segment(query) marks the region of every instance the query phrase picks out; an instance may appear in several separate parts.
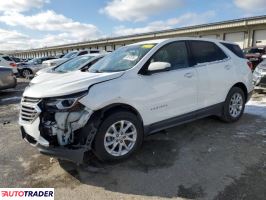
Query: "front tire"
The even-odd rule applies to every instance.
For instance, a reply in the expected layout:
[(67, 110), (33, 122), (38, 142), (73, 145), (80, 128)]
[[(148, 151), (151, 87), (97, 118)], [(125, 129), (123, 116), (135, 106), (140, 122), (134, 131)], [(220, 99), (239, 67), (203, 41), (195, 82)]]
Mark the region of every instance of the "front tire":
[(239, 120), (243, 114), (245, 108), (245, 104), (246, 100), (244, 93), (242, 89), (237, 87), (233, 87), (229, 92), (228, 94), (225, 102), (223, 108), (221, 119), (226, 122), (230, 123), (235, 122)]
[(142, 124), (135, 114), (124, 111), (120, 111), (112, 114), (105, 118), (99, 128), (97, 133), (95, 137), (94, 148), (94, 153), (100, 160), (107, 161), (122, 160), (127, 158), (131, 155), (138, 150), (142, 143), (143, 139), (143, 129)]

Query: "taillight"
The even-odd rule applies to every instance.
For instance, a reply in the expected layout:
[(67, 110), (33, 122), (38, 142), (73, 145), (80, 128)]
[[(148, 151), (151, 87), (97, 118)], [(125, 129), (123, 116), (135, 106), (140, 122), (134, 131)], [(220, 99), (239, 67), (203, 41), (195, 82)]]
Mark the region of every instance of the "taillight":
[(252, 62), (248, 61), (247, 63), (250, 69), (253, 70), (253, 66)]
[(16, 67), (17, 66), (16, 63), (10, 63), (9, 65), (12, 67)]

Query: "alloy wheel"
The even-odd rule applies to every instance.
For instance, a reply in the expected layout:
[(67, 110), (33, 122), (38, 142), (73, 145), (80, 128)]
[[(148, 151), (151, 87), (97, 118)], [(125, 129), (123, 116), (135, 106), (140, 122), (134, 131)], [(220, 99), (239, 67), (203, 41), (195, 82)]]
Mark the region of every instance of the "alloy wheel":
[(137, 139), (137, 130), (134, 124), (129, 121), (125, 120), (121, 120), (114, 123), (108, 128), (104, 138), (104, 145), (105, 149), (110, 155), (118, 157), (118, 156), (122, 156), (127, 154), (131, 151), (135, 144)]
[(229, 112), (232, 117), (236, 118), (241, 114), (243, 107), (243, 98), (241, 94), (239, 93), (235, 93), (231, 98), (229, 106)]

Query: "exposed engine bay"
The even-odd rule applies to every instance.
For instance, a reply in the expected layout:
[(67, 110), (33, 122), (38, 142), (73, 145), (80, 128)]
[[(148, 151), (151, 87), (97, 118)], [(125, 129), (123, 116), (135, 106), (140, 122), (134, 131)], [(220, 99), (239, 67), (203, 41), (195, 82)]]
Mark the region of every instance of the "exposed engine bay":
[[(43, 134), (41, 131), (41, 134), (44, 138), (56, 138), (53, 136), (56, 136), (57, 142), (59, 146), (63, 146), (71, 144), (74, 144), (75, 132), (76, 131), (85, 126), (89, 119), (92, 113), (92, 111), (85, 108), (84, 109), (84, 110), (72, 112), (58, 112), (46, 114), (46, 113), (42, 114), (46, 117), (41, 118), (43, 123), (43, 129), (46, 130)], [(48, 137), (47, 137), (47, 133), (48, 133)]]
[(77, 145), (81, 146), (86, 144), (86, 140), (86, 136), (81, 134), (81, 129), (85, 126), (92, 115), (93, 111), (89, 109), (78, 101), (87, 93), (78, 94), (64, 97), (43, 99), (38, 105), (42, 111), (39, 116), (40, 118), (40, 133), (42, 137), (49, 141), (50, 145), (58, 146)]

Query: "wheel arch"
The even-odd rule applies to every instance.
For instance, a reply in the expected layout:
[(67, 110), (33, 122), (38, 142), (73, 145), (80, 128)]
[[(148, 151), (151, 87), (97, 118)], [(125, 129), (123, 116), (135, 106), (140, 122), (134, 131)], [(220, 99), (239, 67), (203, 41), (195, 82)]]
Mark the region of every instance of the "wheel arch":
[(137, 110), (137, 109), (130, 105), (123, 103), (115, 103), (104, 107), (100, 109), (95, 112), (96, 114), (100, 114), (101, 118), (104, 118), (110, 115), (114, 112), (121, 111), (128, 111), (136, 115), (136, 116), (140, 121), (143, 125), (143, 120), (140, 114)]
[[(100, 109), (95, 111), (90, 118), (87, 124), (88, 125), (92, 123), (94, 128), (96, 131), (94, 134), (97, 134), (97, 131), (105, 118), (112, 114), (112, 113), (120, 111), (128, 111), (136, 115), (137, 118), (139, 119), (143, 129), (144, 131), (143, 120), (141, 116), (137, 110), (132, 106), (127, 104), (121, 103), (113, 103), (115, 104), (111, 104)], [(95, 143), (95, 139), (93, 135), (93, 138), (89, 146), (94, 148)], [(87, 126), (87, 129), (85, 126), (84, 133), (85, 137), (87, 137), (87, 130), (89, 130)]]
[(237, 82), (239, 83), (234, 84), (230, 90), (229, 91), (234, 87), (237, 87), (243, 90), (245, 97), (245, 101), (249, 100), (248, 99), (248, 92), (247, 88), (245, 84), (241, 82)]

